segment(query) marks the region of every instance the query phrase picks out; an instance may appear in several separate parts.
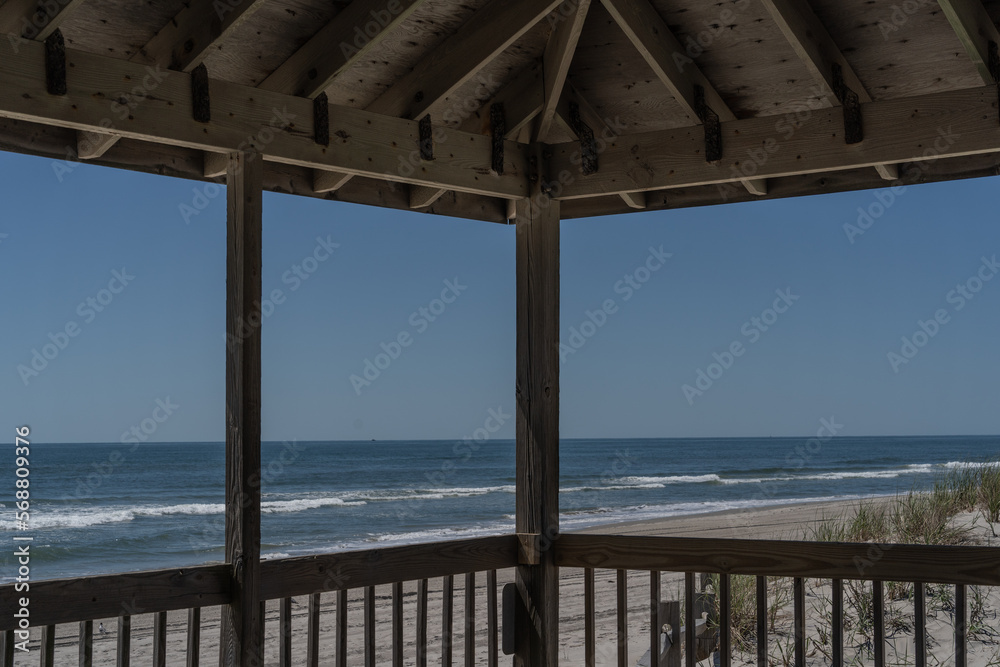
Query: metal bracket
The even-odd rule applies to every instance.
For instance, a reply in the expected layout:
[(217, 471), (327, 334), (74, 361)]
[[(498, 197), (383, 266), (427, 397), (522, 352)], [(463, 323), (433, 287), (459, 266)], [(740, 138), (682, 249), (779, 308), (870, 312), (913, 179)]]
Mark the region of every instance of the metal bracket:
[(430, 115), (429, 114), (422, 117), (418, 123), (419, 141), (419, 147), (421, 159), (427, 161), (434, 161), (433, 151), (434, 147), (433, 142), (433, 132)]
[(705, 137), (705, 153), (706, 161), (710, 163), (719, 162), (722, 158), (722, 147), (721, 124), (718, 114), (705, 103), (705, 89), (699, 85), (694, 85), (694, 98), (695, 110), (704, 127)]
[(833, 63), (832, 68), (833, 87), (835, 95), (842, 105), (844, 117), (844, 130), (845, 142), (850, 145), (862, 142), (864, 138), (860, 101), (857, 94), (845, 85), (842, 67), (837, 63)]
[(57, 29), (45, 40), (45, 68), (47, 92), (52, 95), (65, 95), (67, 91), (66, 75), (67, 76), (65, 43), (61, 31)]
[(506, 133), (506, 124), (505, 111), (503, 103), (493, 103), (490, 108), (490, 121), (492, 141), (491, 166), (492, 171), (498, 175), (504, 175), (504, 145)]
[(988, 43), (988, 67), (994, 82), (998, 84), (998, 109), (1000, 109), (1000, 53), (998, 53), (998, 44), (991, 40)]
[(315, 98), (313, 104), (313, 118), (314, 139), (315, 143), (325, 146), (329, 146), (330, 140), (329, 115), (328, 95), (324, 92)]
[(200, 64), (191, 71), (191, 82), (192, 104), (193, 119), (198, 122), (209, 122), (211, 118), (209, 88), (209, 82), (208, 71), (204, 64)]
[(581, 146), (582, 161), (581, 166), (583, 175), (588, 175), (598, 172), (598, 150), (593, 130), (583, 121), (580, 112), (579, 105), (571, 100), (569, 104), (569, 115), (568, 122), (572, 130), (579, 138)]

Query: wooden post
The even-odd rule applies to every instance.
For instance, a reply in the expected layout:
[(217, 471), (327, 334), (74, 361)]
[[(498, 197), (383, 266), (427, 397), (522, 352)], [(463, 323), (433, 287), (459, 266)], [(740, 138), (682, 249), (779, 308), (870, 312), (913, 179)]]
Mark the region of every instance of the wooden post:
[(517, 338), (516, 347), (516, 529), (518, 533), (538, 535), (538, 563), (518, 566), (517, 587), (529, 616), (528, 622), (519, 626), (514, 664), (518, 666), (556, 667), (558, 658), (558, 574), (550, 544), (558, 537), (559, 433), (559, 352), (560, 204), (541, 192), (547, 181), (543, 147), (536, 145), (533, 150), (531, 179), (533, 184), (531, 198), (518, 201), (516, 207)]
[(260, 614), (260, 384), (261, 316), (259, 308), (261, 294), (262, 157), (258, 152), (231, 153), (227, 177), (226, 412), (226, 562), (231, 565), (232, 601), (223, 608), (220, 661), (221, 667), (260, 667), (263, 663), (262, 620)]

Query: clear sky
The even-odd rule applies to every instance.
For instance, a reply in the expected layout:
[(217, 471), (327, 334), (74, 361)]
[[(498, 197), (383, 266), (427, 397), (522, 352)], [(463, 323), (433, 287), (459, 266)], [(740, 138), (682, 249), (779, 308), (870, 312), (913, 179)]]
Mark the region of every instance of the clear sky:
[[(842, 434), (1000, 434), (997, 339), (1000, 331), (1000, 279), (992, 280), (1000, 244), (995, 201), (997, 178), (886, 190), (570, 221), (562, 223), (563, 437), (770, 436), (813, 434), (825, 418), (843, 425)], [(220, 441), (224, 436), (225, 193), (199, 183), (83, 165), (57, 177), (52, 160), (0, 153), (0, 275), (3, 330), (0, 352), (0, 412), (7, 427), (28, 423), (37, 442), (117, 442), (134, 427), (149, 441)], [(471, 435), (494, 413), (514, 414), (515, 227), (264, 193), (264, 293), (281, 290), (263, 327), (263, 436), (265, 440), (456, 438)], [(860, 206), (875, 213), (862, 234), (843, 228), (858, 221)], [(513, 417), (498, 434), (513, 438)]]

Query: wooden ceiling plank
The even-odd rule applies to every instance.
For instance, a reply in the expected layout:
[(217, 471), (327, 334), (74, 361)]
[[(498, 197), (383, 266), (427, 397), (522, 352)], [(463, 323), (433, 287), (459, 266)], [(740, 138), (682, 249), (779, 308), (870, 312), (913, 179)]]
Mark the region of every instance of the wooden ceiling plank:
[[(833, 74), (834, 65), (839, 65), (845, 85), (854, 92), (862, 103), (871, 102), (872, 98), (820, 19), (804, 0), (760, 0), (801, 61), (806, 67), (824, 95), (827, 104), (837, 107), (840, 103), (835, 93)], [(884, 180), (897, 180), (899, 170), (893, 165), (876, 165), (876, 169)]]
[(338, 14), (262, 82), (259, 87), (266, 90), (314, 98), (328, 88), (337, 76), (363, 58), (424, 4), (424, 0), (355, 0)]
[(415, 119), (424, 115), (436, 104), (441, 102), (472, 78), (487, 64), (504, 51), (560, 4), (560, 0), (492, 0), (474, 14), (467, 22), (422, 60), (405, 76), (394, 84), (367, 109), (385, 115)]
[(995, 84), (996, 81), (990, 67), (989, 41), (1000, 44), (1000, 33), (980, 0), (937, 0), (952, 27), (975, 66), (985, 84)]
[[(191, 74), (171, 71), (133, 112), (118, 123), (114, 131), (122, 136), (213, 152), (255, 149), (262, 151), (270, 161), (353, 174), (397, 182), (430, 186), (508, 199), (528, 196), (525, 146), (506, 141), (504, 175), (490, 173), (493, 147), (491, 138), (442, 127), (435, 128), (435, 145), (446, 148), (434, 160), (412, 164), (411, 155), (418, 145), (418, 123), (347, 107), (331, 107), (331, 146), (316, 145), (312, 134), (313, 101), (304, 98), (279, 94), (220, 80), (212, 80), (212, 121), (199, 123), (192, 118)], [(68, 89), (65, 95), (48, 95), (44, 75), (45, 45), (30, 41), (15, 45), (0, 39), (0, 116), (87, 131), (103, 131), (123, 80), (139, 80), (148, 75), (147, 66), (67, 48)]]
[(188, 73), (203, 62), (209, 51), (263, 5), (266, 0), (240, 0), (237, 5), (231, 0), (227, 2), (190, 2), (139, 51), (131, 60), (147, 64), (156, 64)]
[[(669, 29), (665, 22), (648, 0), (601, 0), (612, 17), (694, 123), (700, 122), (694, 87), (699, 86), (704, 90), (704, 101), (719, 117), (722, 122), (736, 120), (736, 116), (701, 70), (688, 57), (677, 58), (677, 54), (685, 54), (686, 50)], [(751, 194), (767, 194), (766, 181), (762, 179), (743, 179), (743, 184)]]
[(817, 174), (885, 164), (914, 163), (918, 170), (939, 159), (1000, 152), (1000, 125), (997, 121), (996, 86), (964, 89), (866, 103), (862, 106), (867, 132), (864, 143), (848, 146), (843, 139), (843, 118), (841, 108), (813, 109), (810, 118), (797, 127), (780, 117), (758, 117), (722, 123), (723, 142), (730, 148), (717, 165), (703, 160), (703, 138), (689, 127), (620, 137), (602, 152), (600, 170), (586, 177), (579, 172), (579, 146), (574, 142), (554, 145), (550, 170), (556, 174), (568, 169), (574, 178), (564, 185), (558, 199), (573, 199), (593, 196), (737, 182), (745, 178), (746, 156), (766, 153), (766, 159), (755, 160), (753, 178), (778, 178), (803, 174)]
[(41, 3), (37, 0), (8, 0), (0, 8), (0, 34), (20, 36), (25, 39), (43, 41), (59, 28), (64, 21), (71, 16), (74, 11), (84, 0), (64, 0)]
[(556, 111), (586, 18), (592, 0), (570, 0), (561, 5), (555, 15), (558, 22), (548, 41), (543, 57), (544, 101), (543, 107), (538, 119), (534, 135), (537, 142), (547, 140)]

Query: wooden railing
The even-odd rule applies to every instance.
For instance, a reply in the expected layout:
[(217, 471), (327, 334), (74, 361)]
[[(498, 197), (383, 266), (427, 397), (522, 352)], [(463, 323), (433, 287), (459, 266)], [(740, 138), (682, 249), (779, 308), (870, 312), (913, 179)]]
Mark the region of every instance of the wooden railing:
[[(441, 665), (451, 666), (455, 640), (453, 594), (455, 576), (465, 577), (464, 634), (465, 665), (475, 664), (476, 573), (485, 576), (488, 665), (498, 665), (497, 571), (517, 565), (517, 539), (511, 535), (485, 538), (263, 561), (261, 565), (261, 601), (278, 600), (278, 663), (283, 667), (292, 665), (292, 597), (308, 596), (305, 640), (307, 665), (313, 667), (333, 656), (320, 655), (320, 597), (325, 591), (336, 595), (336, 665), (347, 665), (348, 594), (350, 590), (362, 589), (364, 600), (364, 652), (366, 665), (376, 665), (375, 587), (392, 585), (392, 629), (391, 664), (403, 665), (403, 604), (404, 582), (416, 582), (416, 665), (427, 666), (429, 579), (442, 579)], [(185, 665), (197, 667), (200, 661), (202, 609), (231, 602), (228, 565), (209, 565), (189, 568), (34, 582), (27, 594), (15, 592), (13, 584), (0, 587), (0, 630), (3, 641), (0, 666), (13, 665), (18, 598), (29, 596), (30, 624), (42, 629), (38, 662), (44, 667), (55, 665), (55, 631), (58, 624), (78, 623), (78, 665), (92, 665), (95, 620), (117, 618), (116, 666), (129, 667), (131, 659), (132, 616), (152, 613), (153, 666), (167, 667), (167, 612), (187, 610)], [(262, 619), (266, 614), (266, 602), (262, 602)]]
[[(616, 571), (617, 666), (628, 667), (628, 570), (650, 572), (649, 639), (651, 666), (660, 667), (660, 633), (665, 619), (659, 618), (661, 572), (684, 573), (684, 647), (695, 647), (696, 573), (717, 573), (718, 620), (718, 650), (722, 667), (729, 667), (734, 650), (730, 642), (732, 615), (731, 578), (735, 575), (755, 576), (756, 618), (756, 665), (768, 665), (767, 577), (792, 578), (794, 666), (805, 666), (806, 650), (805, 579), (830, 580), (832, 605), (830, 628), (831, 661), (834, 667), (844, 666), (844, 581), (871, 582), (873, 607), (873, 662), (878, 667), (886, 665), (885, 582), (913, 582), (915, 667), (927, 665), (925, 583), (954, 585), (954, 643), (956, 667), (965, 667), (967, 655), (967, 586), (1000, 586), (1000, 547), (853, 544), (751, 540), (581, 535), (565, 533), (555, 543), (555, 561), (560, 568), (582, 568), (584, 579), (584, 664), (596, 665), (594, 569)], [(684, 650), (685, 667), (695, 667), (695, 650)]]
[[(718, 649), (723, 667), (731, 665), (731, 577), (752, 574), (756, 581), (757, 665), (768, 665), (767, 597), (769, 577), (791, 577), (795, 665), (805, 665), (805, 579), (829, 579), (832, 592), (831, 642), (833, 667), (844, 665), (844, 584), (848, 581), (870, 581), (874, 604), (874, 664), (885, 666), (884, 586), (887, 581), (954, 585), (955, 666), (965, 667), (967, 647), (965, 605), (967, 586), (1000, 586), (1000, 549), (987, 547), (947, 547), (563, 534), (550, 546), (565, 581), (575, 568), (583, 574), (583, 663), (597, 665), (596, 610), (613, 608), (618, 639), (607, 661), (631, 667), (627, 638), (638, 616), (629, 614), (629, 571), (647, 571), (649, 579), (649, 638), (651, 664), (660, 667), (661, 573), (683, 573), (685, 647), (695, 647), (696, 573), (715, 573), (718, 604)], [(347, 665), (348, 647), (349, 594), (363, 609), (363, 652), (365, 665), (414, 663), (425, 667), (430, 659), (428, 625), (440, 631), (440, 665), (450, 667), (457, 634), (454, 621), (455, 577), (464, 577), (464, 615), (460, 632), (464, 639), (464, 665), (499, 665), (498, 572), (518, 565), (519, 541), (514, 535), (485, 538), (265, 561), (261, 565), (261, 600), (271, 601), (270, 634), (277, 636), (277, 664), (290, 667), (295, 645), (309, 667), (333, 659), (336, 665)], [(29, 595), (31, 627), (42, 627), (39, 665), (54, 665), (55, 626), (79, 622), (78, 647), (80, 666), (93, 661), (94, 625), (98, 619), (117, 619), (116, 665), (129, 667), (133, 616), (151, 614), (153, 665), (167, 665), (167, 612), (187, 611), (185, 664), (198, 667), (201, 645), (202, 609), (230, 602), (229, 568), (223, 564), (197, 567), (32, 583)], [(0, 666), (12, 665), (18, 597), (12, 585), (0, 586), (0, 629), (5, 643)], [(915, 667), (926, 667), (924, 586), (916, 585), (913, 594), (915, 625)], [(391, 640), (379, 644), (376, 632), (377, 586), (389, 591)], [(614, 571), (615, 601), (598, 607), (595, 571)], [(320, 655), (320, 618), (335, 609), (333, 650)], [(293, 598), (306, 598), (305, 632), (293, 633)], [(440, 626), (429, 622), (429, 596), (440, 578)], [(404, 598), (411, 598), (416, 637), (404, 638)], [(476, 610), (485, 607), (486, 632), (477, 631)], [(684, 650), (684, 664), (695, 667), (695, 651)], [(485, 581), (485, 604), (477, 598), (477, 582)], [(336, 603), (322, 607), (321, 595), (330, 594)], [(574, 631), (563, 624), (562, 638)], [(413, 642), (405, 657), (406, 638)]]

